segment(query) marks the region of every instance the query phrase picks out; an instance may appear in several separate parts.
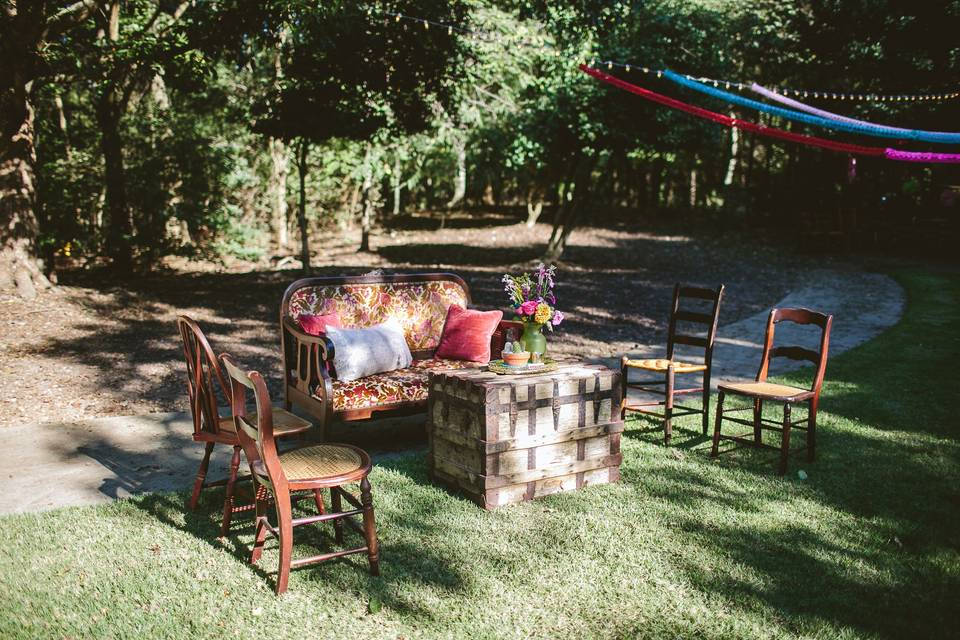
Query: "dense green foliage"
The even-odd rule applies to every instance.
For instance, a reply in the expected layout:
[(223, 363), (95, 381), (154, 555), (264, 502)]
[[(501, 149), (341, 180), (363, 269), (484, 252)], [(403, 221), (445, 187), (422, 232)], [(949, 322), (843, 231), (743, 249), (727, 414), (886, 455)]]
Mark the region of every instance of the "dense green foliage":
[[(774, 474), (776, 453), (740, 449), (712, 460), (695, 416), (683, 420), (669, 449), (648, 422), (630, 421), (624, 434), (622, 480), (618, 485), (592, 487), (489, 513), (429, 482), (422, 451), (380, 458), (372, 475), (381, 549), (381, 578), (369, 578), (362, 558), (293, 571), (289, 593), (276, 599), (269, 582), (276, 563), (276, 544), (270, 541), (260, 569), (245, 564), (253, 528), (238, 521), (235, 536), (217, 539), (222, 492), (209, 492), (197, 512), (186, 512), (182, 494), (157, 494), (106, 505), (0, 517), (0, 587), (5, 595), (0, 633), (4, 638), (91, 637), (340, 637), (513, 638), (520, 637), (875, 638), (955, 638), (960, 619), (955, 605), (960, 587), (960, 539), (957, 511), (960, 453), (954, 397), (959, 380), (955, 359), (960, 331), (960, 278), (955, 274), (903, 273), (909, 301), (902, 322), (868, 344), (830, 360), (821, 408), (817, 462), (793, 461), (785, 479)], [(297, 530), (304, 539), (330, 548), (330, 526), (324, 531)], [(791, 381), (809, 380), (810, 371), (790, 375)]]
[[(953, 38), (931, 36), (960, 30), (960, 1), (903, 2), (898, 0), (775, 2), (768, 0), (656, 0), (640, 3), (585, 1), (571, 3), (417, 0), (366, 5), (275, 0), (265, 3), (116, 1), (44, 50), (45, 80), (36, 83), (39, 220), (47, 254), (65, 249), (84, 258), (128, 256), (150, 265), (167, 253), (233, 253), (249, 257), (288, 249), (300, 212), (301, 237), (309, 226), (371, 224), (407, 209), (527, 205), (532, 223), (545, 203), (556, 228), (549, 252), (558, 255), (571, 228), (619, 210), (694, 209), (777, 224), (798, 214), (852, 205), (872, 210), (884, 194), (907, 204), (936, 206), (943, 185), (956, 182), (955, 170), (861, 160), (856, 183), (848, 184), (846, 156), (745, 136), (732, 140), (730, 131), (602, 86), (577, 71), (576, 62), (599, 59), (778, 86), (849, 92), (922, 92), (955, 89), (960, 65), (960, 48)], [(957, 101), (885, 103), (823, 103), (827, 108), (892, 124), (946, 130), (956, 127)], [(619, 71), (633, 81), (729, 113), (729, 106), (684, 92), (653, 76)], [(394, 11), (460, 25), (487, 35), (481, 38), (391, 17)], [(755, 121), (758, 115), (734, 109), (737, 116)], [(792, 127), (763, 115), (760, 121)], [(116, 8), (115, 30), (107, 13)]]

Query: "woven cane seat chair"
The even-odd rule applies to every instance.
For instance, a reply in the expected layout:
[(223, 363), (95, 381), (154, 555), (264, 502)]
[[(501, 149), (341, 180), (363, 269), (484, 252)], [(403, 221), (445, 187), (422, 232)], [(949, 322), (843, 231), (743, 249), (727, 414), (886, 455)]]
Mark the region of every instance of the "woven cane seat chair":
[[(267, 535), (273, 535), (279, 542), (279, 564), (275, 589), (278, 595), (287, 590), (291, 569), (318, 563), (353, 554), (367, 554), (371, 576), (379, 576), (379, 550), (369, 476), (372, 466), (369, 454), (352, 445), (329, 443), (300, 446), (281, 453), (277, 449), (270, 398), (264, 379), (257, 371), (243, 371), (229, 355), (222, 355), (221, 360), (231, 382), (231, 404), (240, 440), (258, 490), (257, 495), (254, 541), (250, 557), (251, 564), (257, 563), (261, 557)], [(295, 527), (327, 522), (333, 523), (335, 542), (342, 545), (344, 541), (344, 524), (364, 537), (362, 546), (331, 551), (308, 557), (292, 558)], [(294, 491), (307, 491), (315, 496), (318, 514), (293, 518), (291, 495)], [(252, 392), (257, 410), (255, 415), (247, 412), (247, 392)], [(276, 515), (276, 527), (271, 522), (266, 512), (271, 496)], [(321, 491), (330, 490), (331, 508), (326, 511)], [(359, 482), (359, 498), (344, 487)], [(353, 520), (357, 517), (362, 518), (362, 525)]]
[(623, 363), (628, 367), (652, 371), (667, 371), (672, 363), (675, 373), (692, 373), (704, 371), (708, 368), (706, 364), (685, 363), (678, 361), (663, 359), (649, 359), (637, 360), (628, 358)]
[[(623, 356), (621, 360), (623, 391), (621, 414), (623, 418), (631, 411), (662, 419), (664, 427), (664, 443), (669, 444), (672, 434), (672, 418), (701, 413), (703, 435), (708, 433), (710, 382), (713, 351), (724, 285), (714, 289), (686, 286), (677, 283), (674, 288), (667, 340), (666, 358), (634, 359)], [(677, 359), (675, 351), (678, 345), (703, 349), (703, 362), (687, 362)], [(702, 373), (702, 385), (677, 388), (676, 376)], [(701, 396), (701, 407), (675, 404), (675, 397), (694, 393)], [(629, 380), (631, 368), (658, 374), (655, 379)], [(662, 396), (663, 399), (633, 399), (629, 398), (631, 390), (646, 395)], [(664, 407), (662, 412), (647, 407)]]
[[(322, 444), (296, 448), (278, 455), (281, 468), (288, 481), (295, 482), (324, 479), (353, 473), (362, 469), (365, 462), (354, 448), (335, 444)], [(257, 460), (253, 465), (254, 471), (265, 483), (269, 481), (266, 470), (261, 461)]]
[[(711, 455), (715, 457), (719, 454), (719, 444), (722, 439), (752, 446), (778, 450), (780, 454), (778, 474), (785, 475), (790, 453), (806, 450), (808, 462), (813, 462), (815, 458), (818, 406), (827, 362), (832, 316), (802, 308), (772, 309), (768, 318), (761, 362), (755, 382), (719, 384), (718, 389), (718, 400)], [(774, 358), (784, 358), (812, 363), (815, 368), (811, 387), (807, 389), (786, 385), (767, 382), (770, 362)], [(775, 326), (783, 322), (819, 328), (819, 347), (815, 350), (797, 346), (774, 346)], [(783, 420), (771, 420), (763, 417), (763, 405), (768, 401), (783, 405)], [(754, 428), (752, 434), (738, 435), (721, 434), (721, 426), (724, 421)], [(724, 408), (725, 399), (728, 394), (752, 399), (751, 406)], [(806, 433), (805, 447), (791, 449), (791, 433), (794, 429)], [(762, 434), (764, 430), (781, 433), (779, 447), (763, 443)], [(800, 403), (807, 405), (807, 416), (802, 419), (792, 419), (792, 406)], [(742, 419), (728, 414), (752, 410), (752, 419)]]

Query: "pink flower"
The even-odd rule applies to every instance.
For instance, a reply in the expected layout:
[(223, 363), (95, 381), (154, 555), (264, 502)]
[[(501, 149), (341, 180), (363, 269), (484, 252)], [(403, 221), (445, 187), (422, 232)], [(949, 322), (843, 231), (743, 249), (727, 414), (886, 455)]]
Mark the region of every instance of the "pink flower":
[(553, 317), (551, 322), (555, 326), (559, 325), (563, 321), (564, 317), (561, 311), (556, 310)]
[(538, 305), (537, 301), (528, 300), (520, 305), (518, 309), (519, 314), (524, 315), (531, 315), (535, 313)]

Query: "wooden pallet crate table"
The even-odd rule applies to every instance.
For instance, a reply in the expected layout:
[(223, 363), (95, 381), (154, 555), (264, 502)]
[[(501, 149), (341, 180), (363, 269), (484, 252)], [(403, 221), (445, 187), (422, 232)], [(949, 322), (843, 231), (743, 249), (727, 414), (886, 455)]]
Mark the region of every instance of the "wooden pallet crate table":
[(482, 369), (442, 371), (430, 375), (427, 425), (430, 445), (429, 468), (433, 479), (464, 493), (487, 509), (586, 486), (618, 481), (621, 460), (620, 441), (623, 424), (620, 418), (621, 373), (599, 365), (570, 364), (550, 373), (504, 377)]

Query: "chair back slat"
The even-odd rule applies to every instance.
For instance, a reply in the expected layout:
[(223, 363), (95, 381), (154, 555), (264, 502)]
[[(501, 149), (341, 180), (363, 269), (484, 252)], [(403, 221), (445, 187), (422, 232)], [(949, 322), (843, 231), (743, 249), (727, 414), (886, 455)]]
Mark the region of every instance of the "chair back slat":
[(699, 287), (687, 286), (678, 286), (677, 291), (680, 297), (695, 298), (711, 301), (715, 299), (718, 294), (718, 290)]
[(200, 435), (204, 433), (217, 434), (220, 430), (219, 403), (217, 397), (218, 387), (225, 400), (230, 400), (229, 389), (210, 344), (197, 323), (187, 316), (181, 314), (177, 319), (178, 330), (181, 337), (187, 370), (187, 385), (195, 435)]
[[(829, 338), (832, 325), (832, 315), (822, 313), (802, 308), (773, 308), (769, 314), (761, 363), (756, 380), (762, 382), (766, 381), (769, 374), (769, 365), (772, 358), (781, 357), (796, 360), (805, 360), (810, 362), (816, 367), (811, 389), (818, 397), (821, 389), (828, 357)], [(820, 328), (819, 346), (816, 351), (803, 347), (793, 345), (787, 346), (774, 346), (776, 327), (780, 322), (789, 322), (800, 325), (811, 325)]]
[(682, 310), (678, 310), (675, 314), (676, 321), (680, 321), (710, 325), (713, 320), (712, 314), (694, 312)]
[[(272, 406), (264, 378), (256, 371), (244, 371), (231, 356), (223, 354), (221, 360), (231, 382), (231, 408), (237, 430), (238, 438), (250, 464), (252, 474), (259, 475), (255, 462), (261, 461), (266, 474), (266, 479), (275, 486), (280, 482), (286, 482), (279, 460), (274, 433)], [(247, 391), (253, 391), (256, 410), (256, 420), (251, 420), (247, 412)]]
[[(710, 368), (718, 323), (720, 305), (724, 290), (723, 284), (714, 289), (682, 285), (678, 283), (675, 286), (668, 330), (667, 351), (667, 359), (674, 359), (676, 344), (704, 348), (704, 363)], [(692, 335), (678, 330), (678, 323), (705, 325), (704, 329), (691, 328), (694, 333), (704, 331), (706, 335)], [(684, 298), (696, 300), (701, 310), (696, 311), (681, 308)], [(709, 301), (711, 305), (708, 313), (703, 310), (703, 300)]]
[(793, 346), (785, 346), (781, 347), (775, 347), (770, 350), (770, 358), (783, 357), (794, 360), (800, 361), (805, 360), (815, 364), (819, 363), (820, 353), (806, 348)]
[(782, 308), (773, 310), (773, 320), (774, 324), (787, 321), (802, 325), (811, 324), (824, 328), (833, 316), (803, 308)]
[(673, 335), (673, 342), (676, 344), (682, 344), (691, 346), (707, 348), (710, 343), (707, 337), (690, 336), (681, 334)]

